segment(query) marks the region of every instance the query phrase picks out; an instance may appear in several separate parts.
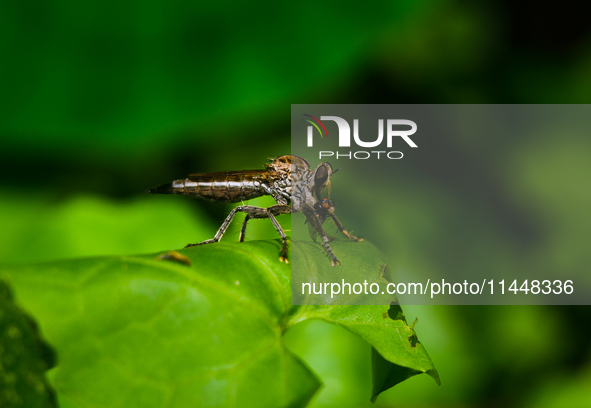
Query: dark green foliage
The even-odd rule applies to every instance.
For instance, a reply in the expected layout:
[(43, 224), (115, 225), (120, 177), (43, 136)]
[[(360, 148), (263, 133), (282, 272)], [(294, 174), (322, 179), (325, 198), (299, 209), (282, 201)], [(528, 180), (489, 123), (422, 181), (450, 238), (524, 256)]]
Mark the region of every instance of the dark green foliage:
[(45, 377), (45, 371), (55, 365), (55, 356), (52, 350), (41, 337), (34, 321), (15, 304), (8, 285), (0, 279), (0, 408), (47, 408), (56, 407), (55, 396)]

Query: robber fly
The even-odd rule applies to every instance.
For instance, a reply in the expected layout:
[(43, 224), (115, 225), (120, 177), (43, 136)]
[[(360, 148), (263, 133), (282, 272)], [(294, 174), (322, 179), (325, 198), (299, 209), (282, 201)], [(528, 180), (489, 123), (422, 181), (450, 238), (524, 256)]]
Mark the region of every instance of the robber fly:
[(310, 164), (306, 159), (293, 155), (282, 155), (268, 163), (264, 170), (247, 170), (193, 174), (185, 178), (148, 190), (148, 192), (156, 194), (176, 194), (199, 197), (213, 201), (236, 202), (245, 201), (265, 195), (270, 195), (278, 203), (267, 208), (245, 205), (238, 206), (231, 211), (213, 238), (196, 244), (190, 244), (186, 247), (218, 242), (222, 237), (237, 212), (247, 213), (240, 231), (239, 241), (243, 243), (248, 220), (255, 218), (269, 218), (282, 238), (282, 247), (280, 261), (287, 263), (287, 237), (275, 217), (279, 215), (301, 212), (305, 215), (313, 239), (319, 234), (333, 266), (341, 264), (333, 253), (329, 242), (331, 238), (326, 233), (322, 225), (329, 216), (340, 231), (349, 239), (356, 241), (363, 240), (349, 233), (342, 225), (334, 214), (335, 207), (333, 202), (327, 198), (321, 198), (321, 190), (325, 188), (329, 189), (332, 174), (336, 172), (329, 163), (323, 162), (315, 169), (311, 169)]

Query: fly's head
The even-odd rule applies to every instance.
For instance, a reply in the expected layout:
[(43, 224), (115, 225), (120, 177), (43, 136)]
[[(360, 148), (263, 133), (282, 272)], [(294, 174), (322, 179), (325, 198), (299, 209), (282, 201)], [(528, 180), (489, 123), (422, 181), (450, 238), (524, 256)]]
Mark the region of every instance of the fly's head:
[(303, 211), (305, 207), (316, 210), (316, 205), (322, 198), (321, 190), (330, 190), (331, 175), (335, 172), (330, 164), (326, 162), (322, 163), (314, 169), (310, 167), (309, 162), (301, 157), (292, 155), (291, 157), (291, 170), (290, 174), (291, 184), (291, 199), (293, 206), (295, 212)]
[(330, 194), (330, 187), (331, 177), (334, 172), (332, 167), (330, 163), (324, 162), (319, 165), (316, 169), (314, 174), (313, 189), (316, 196), (319, 201), (322, 202), (322, 200), (328, 200), (326, 199), (321, 199), (321, 190), (326, 189), (328, 190), (328, 194)]

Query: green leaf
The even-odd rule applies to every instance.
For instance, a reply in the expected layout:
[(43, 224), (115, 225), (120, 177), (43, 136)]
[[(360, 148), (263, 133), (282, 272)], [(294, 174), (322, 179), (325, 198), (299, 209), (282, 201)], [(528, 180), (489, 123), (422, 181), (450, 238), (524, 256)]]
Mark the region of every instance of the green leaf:
[(318, 251), (317, 246), (309, 242), (295, 241), (292, 245), (292, 279), (298, 287), (293, 289), (296, 295), (302, 294), (299, 286), (304, 282), (310, 281), (329, 282), (367, 282), (367, 287), (373, 283), (378, 284), (380, 288), (377, 294), (343, 295), (333, 298), (328, 294), (312, 296), (308, 295), (296, 303), (314, 303), (310, 305), (292, 306), (289, 326), (303, 320), (316, 319), (339, 325), (358, 335), (371, 344), (373, 381), (372, 402), (383, 391), (417, 374), (427, 373), (440, 385), (439, 376), (427, 353), (418, 340), (414, 330), (407, 323), (401, 308), (394, 295), (389, 295), (385, 289), (388, 274), (386, 262), (382, 253), (374, 246), (366, 242), (337, 241), (330, 244), (343, 264), (337, 268), (331, 268), (325, 254)]
[[(296, 323), (309, 319), (318, 319), (341, 325), (369, 342), (385, 360), (374, 364), (374, 396), (410, 375), (425, 372), (437, 379), (436, 371), (412, 330), (400, 316), (390, 317), (391, 305), (339, 306), (291, 305), (290, 266), (279, 262), (280, 241), (253, 241), (242, 243), (220, 243), (195, 247), (165, 254), (94, 258), (4, 267), (4, 274), (13, 284), (20, 302), (38, 320), (44, 334), (58, 352), (60, 365), (50, 373), (61, 404), (70, 407), (92, 406), (101, 407), (223, 406), (236, 407), (304, 407), (321, 385), (313, 372), (283, 345), (282, 334)], [(369, 243), (335, 242), (333, 246), (342, 258), (343, 266), (332, 268), (327, 257), (319, 252), (319, 245), (294, 243), (298, 250), (307, 245), (314, 245), (309, 260), (319, 273), (347, 272), (346, 261), (378, 251)], [(374, 275), (381, 277), (384, 271), (382, 259), (374, 260)]]
[(54, 353), (40, 337), (37, 328), (34, 322), (14, 304), (10, 290), (4, 282), (0, 280), (0, 408), (17, 407), (47, 408), (56, 406), (55, 396), (45, 377), (45, 371), (54, 364)]
[[(389, 282), (384, 278), (388, 274), (386, 261), (383, 254), (374, 246), (366, 242), (340, 241), (332, 242), (331, 246), (341, 263), (339, 267), (330, 267), (330, 260), (320, 246), (311, 242), (301, 241), (293, 241), (292, 246), (292, 272), (291, 270), (293, 304), (340, 305), (349, 305), (353, 304), (362, 305), (372, 304), (377, 305), (386, 305), (396, 301), (396, 296), (388, 294), (386, 287)], [(333, 295), (330, 290), (330, 285), (326, 287), (326, 283), (342, 286), (343, 282), (352, 285), (358, 282), (357, 288), (361, 293), (356, 294), (356, 290), (347, 289), (347, 293), (340, 293)], [(378, 289), (376, 294), (369, 293), (371, 284), (377, 285)], [(322, 287), (328, 293), (315, 294)], [(315, 287), (311, 286), (303, 287), (307, 283), (316, 283)]]

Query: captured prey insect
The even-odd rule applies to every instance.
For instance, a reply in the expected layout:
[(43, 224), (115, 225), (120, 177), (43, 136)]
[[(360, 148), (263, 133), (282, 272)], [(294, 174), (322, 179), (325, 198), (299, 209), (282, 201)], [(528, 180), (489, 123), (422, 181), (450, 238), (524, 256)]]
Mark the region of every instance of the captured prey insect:
[(252, 218), (269, 218), (282, 238), (282, 247), (280, 261), (288, 262), (287, 255), (287, 237), (275, 217), (279, 215), (301, 212), (306, 216), (312, 238), (319, 234), (333, 266), (341, 264), (333, 252), (329, 243), (331, 239), (326, 233), (322, 225), (328, 216), (332, 219), (340, 232), (353, 241), (363, 240), (354, 236), (345, 229), (334, 214), (335, 207), (333, 202), (327, 198), (321, 198), (321, 189), (330, 188), (331, 176), (336, 172), (329, 163), (323, 162), (315, 169), (311, 169), (310, 164), (306, 159), (293, 155), (282, 155), (269, 162), (264, 170), (247, 170), (193, 174), (185, 178), (148, 190), (148, 192), (156, 194), (175, 194), (199, 197), (213, 201), (236, 202), (245, 201), (265, 195), (270, 195), (278, 203), (267, 208), (245, 205), (238, 206), (231, 211), (213, 238), (196, 244), (190, 244), (186, 247), (218, 242), (222, 237), (237, 212), (247, 213), (240, 231), (239, 241), (244, 242), (247, 223)]

